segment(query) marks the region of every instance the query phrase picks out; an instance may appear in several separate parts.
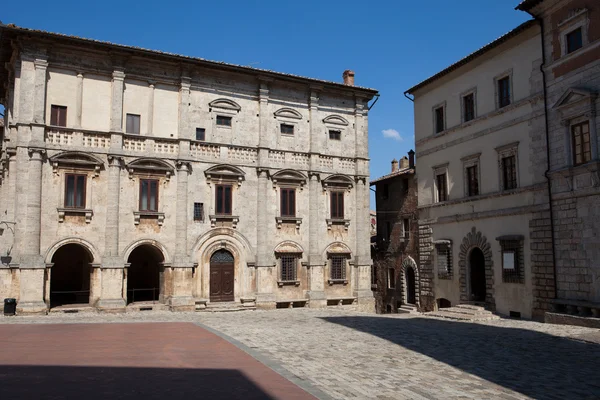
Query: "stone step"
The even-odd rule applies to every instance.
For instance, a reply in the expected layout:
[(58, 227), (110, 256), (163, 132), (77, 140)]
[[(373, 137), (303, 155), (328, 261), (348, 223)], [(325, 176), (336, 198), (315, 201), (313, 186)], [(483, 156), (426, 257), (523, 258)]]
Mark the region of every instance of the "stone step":
[(126, 305), (126, 312), (154, 311), (168, 311), (170, 306), (156, 302), (137, 302)]
[(493, 315), (490, 311), (484, 310), (477, 310), (467, 309), (455, 307), (450, 307), (452, 308), (445, 308), (438, 310), (441, 311), (450, 311), (456, 313), (473, 316), (492, 315)]
[(232, 303), (222, 303), (210, 303), (206, 305), (206, 308), (202, 309), (197, 309), (197, 311), (210, 312), (232, 312), (243, 311), (254, 310), (255, 307), (239, 304), (241, 303), (230, 302)]
[(91, 313), (96, 312), (96, 309), (88, 305), (64, 305), (62, 306), (54, 307), (49, 310), (49, 313)]
[(488, 311), (482, 306), (467, 304), (459, 304), (457, 305), (449, 308), (457, 308), (470, 310), (481, 311)]
[(418, 314), (417, 307), (414, 305), (403, 304), (397, 309), (397, 313), (404, 314)]
[(493, 320), (500, 319), (500, 317), (491, 313), (472, 314), (468, 314), (460, 312), (456, 312), (455, 310), (451, 310), (451, 308), (446, 308), (438, 311), (425, 313), (426, 316), (465, 321), (478, 321)]

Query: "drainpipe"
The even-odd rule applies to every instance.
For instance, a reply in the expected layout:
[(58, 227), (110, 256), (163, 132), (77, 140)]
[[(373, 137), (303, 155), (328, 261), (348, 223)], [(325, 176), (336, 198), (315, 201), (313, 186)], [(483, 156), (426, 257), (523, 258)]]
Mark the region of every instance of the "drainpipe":
[(528, 11), (526, 12), (533, 17), (540, 25), (541, 31), (542, 63), (540, 69), (542, 75), (543, 85), (544, 112), (545, 122), (546, 149), (547, 155), (547, 168), (544, 174), (547, 181), (547, 186), (549, 202), (551, 233), (552, 257), (553, 266), (554, 298), (558, 298), (557, 289), (556, 255), (555, 244), (555, 234), (553, 212), (552, 192), (551, 185), (551, 179), (549, 175), (550, 171), (550, 155), (549, 132), (549, 127), (547, 101), (547, 95), (546, 76), (544, 68), (546, 63), (546, 55), (544, 43), (545, 31), (543, 18), (534, 15)]

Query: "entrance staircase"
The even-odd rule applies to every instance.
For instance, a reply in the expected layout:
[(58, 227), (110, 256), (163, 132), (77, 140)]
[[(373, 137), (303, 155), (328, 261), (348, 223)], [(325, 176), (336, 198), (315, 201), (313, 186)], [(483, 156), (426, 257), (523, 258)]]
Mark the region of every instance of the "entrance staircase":
[(256, 309), (255, 305), (251, 304), (247, 304), (236, 302), (208, 302), (204, 300), (196, 301), (196, 311), (207, 312), (231, 312), (252, 310)]
[(484, 321), (501, 319), (500, 317), (487, 310), (482, 306), (466, 304), (460, 304), (453, 307), (439, 309), (438, 311), (424, 313), (425, 316), (441, 318), (453, 320), (466, 321)]
[(402, 304), (401, 306), (397, 308), (397, 313), (400, 314), (420, 314), (418, 313), (416, 305), (410, 304)]

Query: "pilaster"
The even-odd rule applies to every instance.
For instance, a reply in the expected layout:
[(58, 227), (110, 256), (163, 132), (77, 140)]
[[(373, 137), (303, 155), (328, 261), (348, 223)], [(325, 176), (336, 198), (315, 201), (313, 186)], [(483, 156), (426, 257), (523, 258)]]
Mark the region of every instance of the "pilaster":
[[(322, 141), (320, 138), (320, 125), (318, 122), (318, 113), (319, 93), (318, 89), (311, 87), (309, 101), (309, 112), (310, 142), (310, 150), (311, 154), (316, 153), (320, 153), (322, 150)], [(318, 165), (318, 159), (315, 157), (311, 157), (311, 169), (317, 169)]]
[(119, 212), (120, 190), (120, 180), (121, 170), (123, 163), (123, 159), (113, 155), (108, 155), (108, 164), (107, 211), (105, 230), (105, 256), (111, 257), (115, 257), (119, 255)]
[(154, 112), (154, 105), (155, 85), (155, 81), (148, 81), (149, 85), (148, 105), (147, 118), (147, 126), (148, 136), (154, 136), (153, 126)]
[(82, 113), (83, 91), (83, 81), (84, 77), (83, 73), (79, 72), (77, 74), (77, 87), (76, 110), (76, 115), (75, 128), (82, 128)]
[(327, 306), (326, 296), (324, 291), (325, 285), (324, 268), (325, 262), (320, 252), (320, 245), (319, 238), (321, 237), (319, 228), (320, 224), (319, 213), (319, 198), (321, 189), (320, 184), (320, 175), (311, 171), (309, 174), (309, 258), (308, 263), (309, 285), (308, 297), (310, 300), (309, 304), (311, 308), (321, 308)]
[(269, 92), (268, 81), (264, 80), (261, 80), (259, 86), (259, 147), (263, 148), (265, 147), (269, 147), (268, 138), (269, 138), (268, 129), (268, 112)]
[(189, 123), (188, 119), (189, 102), (191, 82), (191, 78), (184, 76), (181, 77), (179, 108), (178, 135), (179, 139), (183, 138), (190, 139), (192, 134), (189, 131)]
[(125, 73), (123, 69), (115, 69), (113, 73), (111, 100), (111, 119), (110, 130), (113, 132), (122, 132), (123, 112), (123, 97)]
[(34, 122), (40, 124), (45, 124), (45, 105), (46, 91), (47, 73), (48, 63), (46, 58), (40, 58), (35, 59), (34, 63), (35, 71), (34, 104)]
[(42, 149), (29, 148), (28, 151), (29, 155), (28, 182), (26, 221), (26, 226), (23, 244), (24, 245), (23, 254), (39, 256), (40, 252), (41, 226), (41, 209), (42, 187), (42, 165), (46, 151)]

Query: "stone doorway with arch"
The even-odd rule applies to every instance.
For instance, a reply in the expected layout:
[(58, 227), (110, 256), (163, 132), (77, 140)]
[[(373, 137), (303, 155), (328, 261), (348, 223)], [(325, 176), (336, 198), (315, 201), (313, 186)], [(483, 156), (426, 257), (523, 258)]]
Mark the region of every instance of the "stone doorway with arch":
[(139, 245), (132, 250), (127, 257), (126, 284), (126, 296), (127, 304), (142, 302), (155, 302), (159, 301), (164, 292), (162, 285), (164, 281), (162, 276), (164, 271), (164, 266), (165, 258), (161, 250), (152, 244), (145, 243)]
[(408, 256), (403, 261), (401, 266), (402, 292), (402, 303), (406, 304), (419, 306), (419, 275), (416, 263), (412, 257)]
[(234, 301), (235, 261), (233, 254), (224, 248), (216, 251), (211, 255), (210, 262), (210, 302), (223, 302)]
[(94, 260), (94, 256), (86, 247), (81, 244), (75, 243), (66, 243), (57, 248), (51, 256), (51, 262), (48, 293), (49, 293), (48, 303), (51, 308), (74, 305), (90, 305), (91, 301), (92, 279), (92, 264)]
[(492, 311), (495, 311), (495, 307), (493, 275), (493, 263), (491, 247), (485, 236), (474, 227), (472, 227), (471, 231), (464, 237), (459, 252), (460, 300), (463, 303), (474, 303), (481, 304)]

